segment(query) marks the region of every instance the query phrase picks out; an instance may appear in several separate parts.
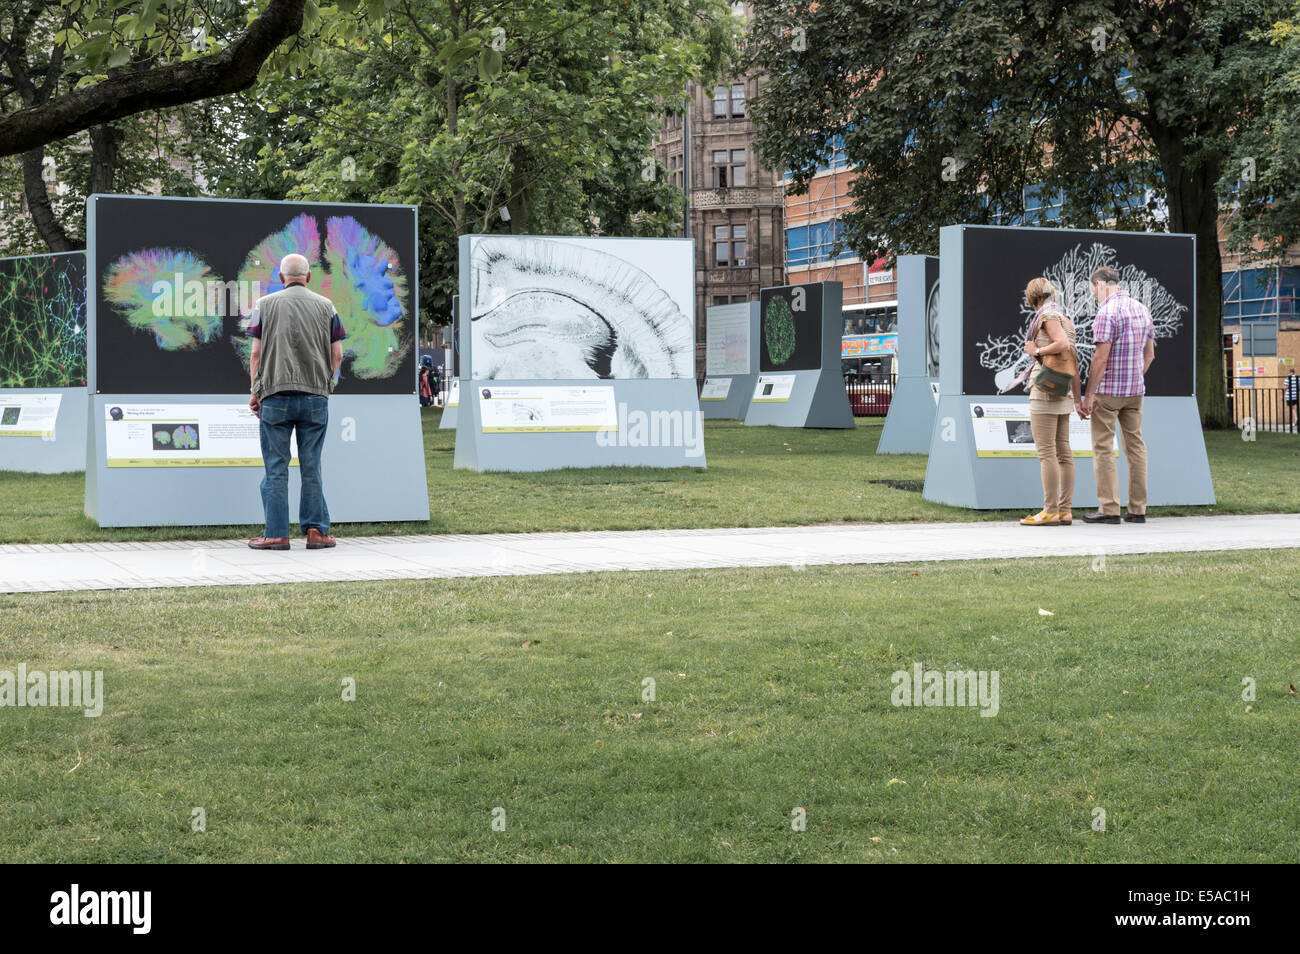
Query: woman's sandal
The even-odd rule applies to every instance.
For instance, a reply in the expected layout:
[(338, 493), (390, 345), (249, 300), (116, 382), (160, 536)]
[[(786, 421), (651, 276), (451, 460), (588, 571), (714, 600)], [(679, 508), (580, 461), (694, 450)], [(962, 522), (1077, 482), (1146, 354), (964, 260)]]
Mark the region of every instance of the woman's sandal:
[(1050, 513), (1044, 510), (1034, 514), (1026, 516), (1019, 521), (1021, 525), (1030, 526), (1054, 526), (1059, 525), (1059, 515), (1054, 513)]
[(1061, 512), (1056, 515), (1058, 519), (1057, 525), (1062, 526), (1068, 526), (1072, 524), (1072, 511), (1064, 511), (1066, 512)]

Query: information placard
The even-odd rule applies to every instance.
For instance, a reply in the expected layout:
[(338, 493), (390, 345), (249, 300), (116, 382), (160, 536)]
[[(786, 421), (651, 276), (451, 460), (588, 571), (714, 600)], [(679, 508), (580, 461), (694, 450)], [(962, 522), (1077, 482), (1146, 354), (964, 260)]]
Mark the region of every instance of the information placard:
[(754, 394), (752, 398), (752, 403), (770, 403), (789, 402), (796, 379), (796, 375), (790, 375), (760, 375), (756, 383)]
[(539, 385), (531, 386), (492, 386), (477, 387), (482, 432), (487, 433), (560, 433), (614, 431), (619, 427), (613, 386), (580, 387)]
[(701, 402), (715, 401), (720, 402), (726, 400), (730, 392), (731, 378), (706, 378), (701, 390), (700, 397)]
[[(1004, 404), (970, 403), (970, 417), (978, 458), (1037, 458), (1037, 451), (1032, 432), (1028, 403), (1008, 403)], [(1093, 454), (1091, 427), (1088, 421), (1080, 419), (1075, 413), (1071, 413), (1069, 424), (1072, 456), (1076, 458), (1091, 458)]]
[(29, 394), (0, 393), (0, 437), (36, 437), (49, 440), (54, 437), (57, 418), (62, 399), (62, 393)]
[[(107, 466), (111, 468), (138, 467), (263, 467), (260, 442), (259, 420), (245, 404), (120, 404), (106, 407), (104, 417)], [(298, 465), (296, 439), (291, 437), (291, 465)]]
[(460, 399), (460, 380), (457, 378), (452, 380), (446, 404), (446, 407), (450, 408), (459, 407)]

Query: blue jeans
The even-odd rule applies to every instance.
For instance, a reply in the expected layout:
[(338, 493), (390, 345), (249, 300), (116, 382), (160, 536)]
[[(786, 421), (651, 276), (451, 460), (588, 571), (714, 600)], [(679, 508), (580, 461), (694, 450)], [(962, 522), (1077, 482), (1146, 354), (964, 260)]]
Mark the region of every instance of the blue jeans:
[(284, 392), (271, 395), (262, 400), (260, 408), (260, 439), (265, 468), (261, 489), (266, 524), (265, 537), (286, 539), (289, 535), (288, 478), (291, 434), (296, 430), (301, 482), (299, 521), (303, 535), (312, 527), (328, 535), (330, 519), (324, 496), (320, 465), (323, 444), (328, 424), (328, 397), (298, 392)]

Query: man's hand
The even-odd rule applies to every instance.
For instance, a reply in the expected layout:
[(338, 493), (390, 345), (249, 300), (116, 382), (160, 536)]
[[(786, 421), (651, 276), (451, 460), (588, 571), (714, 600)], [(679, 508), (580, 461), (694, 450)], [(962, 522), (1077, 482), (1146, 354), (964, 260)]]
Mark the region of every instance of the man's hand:
[(260, 402), (256, 394), (250, 395), (249, 406), (252, 413), (260, 418)]
[(1085, 407), (1081, 399), (1076, 398), (1074, 402), (1074, 406), (1077, 416), (1082, 420), (1087, 420), (1089, 413)]
[(1083, 412), (1081, 416), (1085, 418), (1091, 415), (1093, 411), (1094, 401), (1093, 397), (1090, 395), (1085, 395), (1081, 402), (1082, 410)]
[(1033, 341), (1027, 341), (1022, 350), (1027, 355), (1031, 357), (1036, 357), (1038, 353), (1038, 349), (1036, 345)]

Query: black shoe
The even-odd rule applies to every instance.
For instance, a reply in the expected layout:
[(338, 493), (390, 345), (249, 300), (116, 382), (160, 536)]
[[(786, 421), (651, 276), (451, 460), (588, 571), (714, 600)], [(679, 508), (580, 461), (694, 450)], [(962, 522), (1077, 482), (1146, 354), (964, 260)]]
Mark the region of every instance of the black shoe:
[(1121, 520), (1119, 515), (1110, 515), (1099, 512), (1085, 514), (1083, 520), (1089, 524), (1119, 524)]
[(1144, 514), (1138, 514), (1126, 513), (1123, 518), (1124, 521), (1132, 523), (1143, 524), (1146, 522), (1146, 518)]

